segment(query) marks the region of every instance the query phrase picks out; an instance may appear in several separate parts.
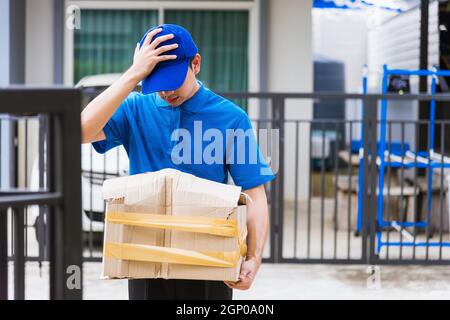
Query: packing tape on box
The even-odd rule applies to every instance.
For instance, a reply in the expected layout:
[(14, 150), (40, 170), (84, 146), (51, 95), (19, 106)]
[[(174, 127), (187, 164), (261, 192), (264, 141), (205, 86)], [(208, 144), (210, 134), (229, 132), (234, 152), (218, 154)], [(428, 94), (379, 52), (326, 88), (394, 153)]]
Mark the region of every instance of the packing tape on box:
[(105, 257), (124, 260), (154, 262), (219, 267), (235, 267), (241, 257), (246, 255), (247, 247), (244, 241), (246, 234), (241, 235), (236, 220), (230, 220), (211, 217), (195, 217), (159, 215), (128, 212), (107, 212), (106, 221), (110, 223), (151, 228), (156, 228), (190, 232), (194, 232), (226, 237), (234, 237), (238, 238), (239, 250), (231, 252), (200, 252), (182, 249), (147, 245), (122, 243), (105, 243)]
[(178, 264), (217, 267), (235, 267), (239, 261), (241, 254), (239, 251), (231, 252), (200, 252), (175, 248), (171, 248), (148, 245), (121, 243), (105, 243), (105, 257), (108, 258), (124, 260), (150, 262)]
[(230, 237), (235, 237), (239, 236), (239, 232), (236, 220), (230, 220), (211, 217), (174, 216), (168, 215), (149, 214), (126, 212), (108, 212), (107, 214), (106, 221), (110, 223), (121, 224), (132, 226), (166, 229), (190, 232), (202, 233), (219, 236)]

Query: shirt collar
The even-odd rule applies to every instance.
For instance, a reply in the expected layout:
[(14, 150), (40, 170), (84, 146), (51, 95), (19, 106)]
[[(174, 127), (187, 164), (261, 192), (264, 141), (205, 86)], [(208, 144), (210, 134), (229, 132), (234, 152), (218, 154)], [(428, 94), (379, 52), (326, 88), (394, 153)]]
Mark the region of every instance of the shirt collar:
[[(188, 100), (179, 106), (183, 109), (191, 113), (198, 113), (206, 102), (208, 97), (208, 90), (204, 87), (203, 83), (197, 80), (200, 87), (196, 93)], [(173, 108), (156, 93), (156, 106), (164, 108)]]

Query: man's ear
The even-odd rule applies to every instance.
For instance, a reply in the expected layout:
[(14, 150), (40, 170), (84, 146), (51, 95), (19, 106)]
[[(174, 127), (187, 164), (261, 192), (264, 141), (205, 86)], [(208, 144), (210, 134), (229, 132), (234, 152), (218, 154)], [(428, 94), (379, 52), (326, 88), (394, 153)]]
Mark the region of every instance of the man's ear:
[(200, 73), (201, 67), (201, 58), (200, 54), (197, 53), (193, 60), (192, 59), (192, 64), (191, 64), (194, 74), (197, 75)]

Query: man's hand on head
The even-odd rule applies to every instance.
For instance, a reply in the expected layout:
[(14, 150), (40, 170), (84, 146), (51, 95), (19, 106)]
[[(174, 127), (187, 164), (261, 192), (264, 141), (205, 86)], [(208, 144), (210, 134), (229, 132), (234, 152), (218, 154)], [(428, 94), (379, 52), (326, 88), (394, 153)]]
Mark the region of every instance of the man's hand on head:
[(135, 50), (132, 66), (127, 71), (128, 75), (135, 79), (139, 82), (148, 76), (159, 62), (170, 60), (174, 60), (178, 57), (175, 55), (163, 54), (167, 52), (175, 49), (179, 46), (177, 43), (174, 44), (158, 46), (165, 41), (172, 39), (175, 35), (169, 34), (155, 38), (154, 37), (163, 30), (159, 28), (148, 33), (141, 47), (139, 43), (138, 43)]

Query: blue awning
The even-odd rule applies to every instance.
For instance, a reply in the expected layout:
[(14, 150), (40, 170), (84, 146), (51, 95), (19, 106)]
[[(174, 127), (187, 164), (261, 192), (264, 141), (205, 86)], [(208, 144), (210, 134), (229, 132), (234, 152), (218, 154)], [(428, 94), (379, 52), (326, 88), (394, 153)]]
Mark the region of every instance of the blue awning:
[(421, 0), (386, 0), (382, 1), (372, 0), (313, 0), (313, 8), (327, 9), (329, 8), (347, 10), (360, 10), (373, 8), (374, 9), (379, 9), (394, 12), (400, 13), (407, 9), (419, 4)]

